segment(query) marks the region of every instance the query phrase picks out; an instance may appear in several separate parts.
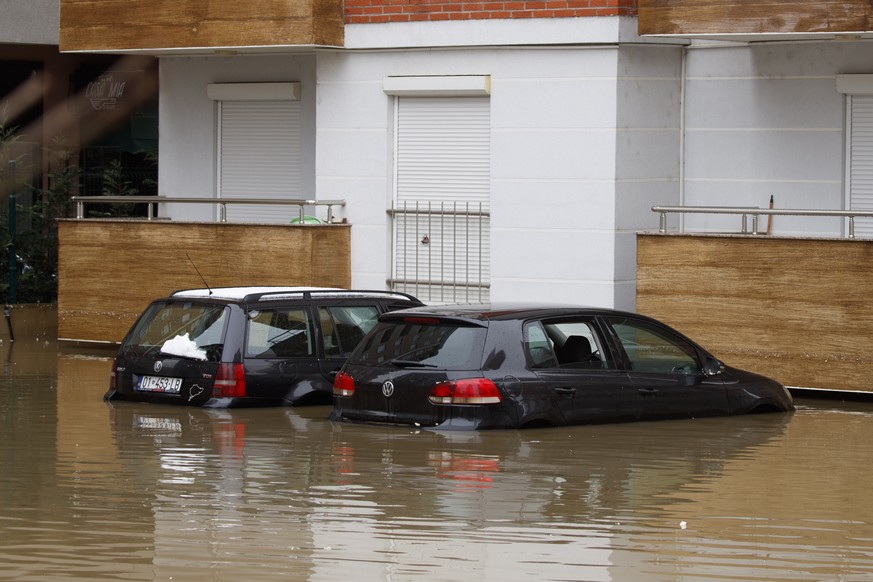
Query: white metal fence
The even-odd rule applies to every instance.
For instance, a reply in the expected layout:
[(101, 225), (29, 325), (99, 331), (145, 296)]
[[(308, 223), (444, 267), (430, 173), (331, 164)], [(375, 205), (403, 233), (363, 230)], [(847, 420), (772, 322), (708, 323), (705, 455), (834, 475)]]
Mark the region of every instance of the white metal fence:
[(392, 275), (387, 282), (392, 290), (409, 293), (428, 303), (476, 303), (490, 301), (490, 211), (487, 204), (480, 202), (458, 201), (400, 201), (389, 211), (392, 227)]

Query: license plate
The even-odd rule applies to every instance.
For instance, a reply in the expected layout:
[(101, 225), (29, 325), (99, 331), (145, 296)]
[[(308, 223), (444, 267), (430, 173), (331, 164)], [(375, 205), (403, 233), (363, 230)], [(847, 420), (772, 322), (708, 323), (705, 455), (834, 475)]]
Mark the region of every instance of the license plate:
[(169, 377), (142, 376), (136, 386), (137, 391), (166, 393), (175, 394), (179, 394), (182, 384), (182, 379)]

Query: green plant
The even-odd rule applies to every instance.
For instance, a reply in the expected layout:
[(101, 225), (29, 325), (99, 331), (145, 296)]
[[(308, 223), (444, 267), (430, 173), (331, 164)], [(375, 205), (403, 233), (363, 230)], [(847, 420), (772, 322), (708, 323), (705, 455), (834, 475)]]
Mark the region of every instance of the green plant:
[(30, 228), (17, 234), (15, 242), (19, 259), (18, 300), (22, 302), (51, 302), (57, 299), (58, 243), (57, 219), (70, 216), (72, 208), (71, 196), (78, 192), (79, 168), (71, 151), (67, 146), (64, 139), (60, 137), (54, 140), (54, 148), (49, 151), (49, 167), (45, 188), (32, 188), (34, 201), (30, 209), (19, 205), (17, 209), (27, 215)]

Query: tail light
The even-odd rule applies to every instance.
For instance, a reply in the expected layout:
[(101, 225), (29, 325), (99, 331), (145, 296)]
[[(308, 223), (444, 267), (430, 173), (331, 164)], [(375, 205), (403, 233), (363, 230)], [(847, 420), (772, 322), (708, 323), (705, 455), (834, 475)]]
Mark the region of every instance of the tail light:
[(432, 388), (428, 398), (434, 405), (471, 405), (494, 404), (501, 402), (501, 397), (495, 384), (490, 380), (483, 378), (473, 378), (447, 382), (440, 382)]
[(213, 389), (213, 397), (226, 398), (237, 398), (246, 396), (246, 386), (244, 365), (241, 363), (221, 363), (216, 374)]
[(349, 397), (353, 395), (355, 390), (355, 381), (351, 376), (343, 372), (338, 372), (334, 378), (333, 391), (334, 396)]
[(111, 365), (109, 383), (109, 390), (116, 390), (117, 386), (117, 369), (118, 363), (117, 358), (114, 358)]

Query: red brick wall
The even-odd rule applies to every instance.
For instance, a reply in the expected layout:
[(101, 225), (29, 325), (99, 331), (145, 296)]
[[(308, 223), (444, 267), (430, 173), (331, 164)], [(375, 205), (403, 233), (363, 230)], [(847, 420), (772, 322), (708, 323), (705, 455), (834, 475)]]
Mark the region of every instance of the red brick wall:
[(438, 0), (345, 0), (344, 5), (345, 24), (428, 21), (502, 19), (588, 17), (626, 15), (637, 15), (637, 0)]

